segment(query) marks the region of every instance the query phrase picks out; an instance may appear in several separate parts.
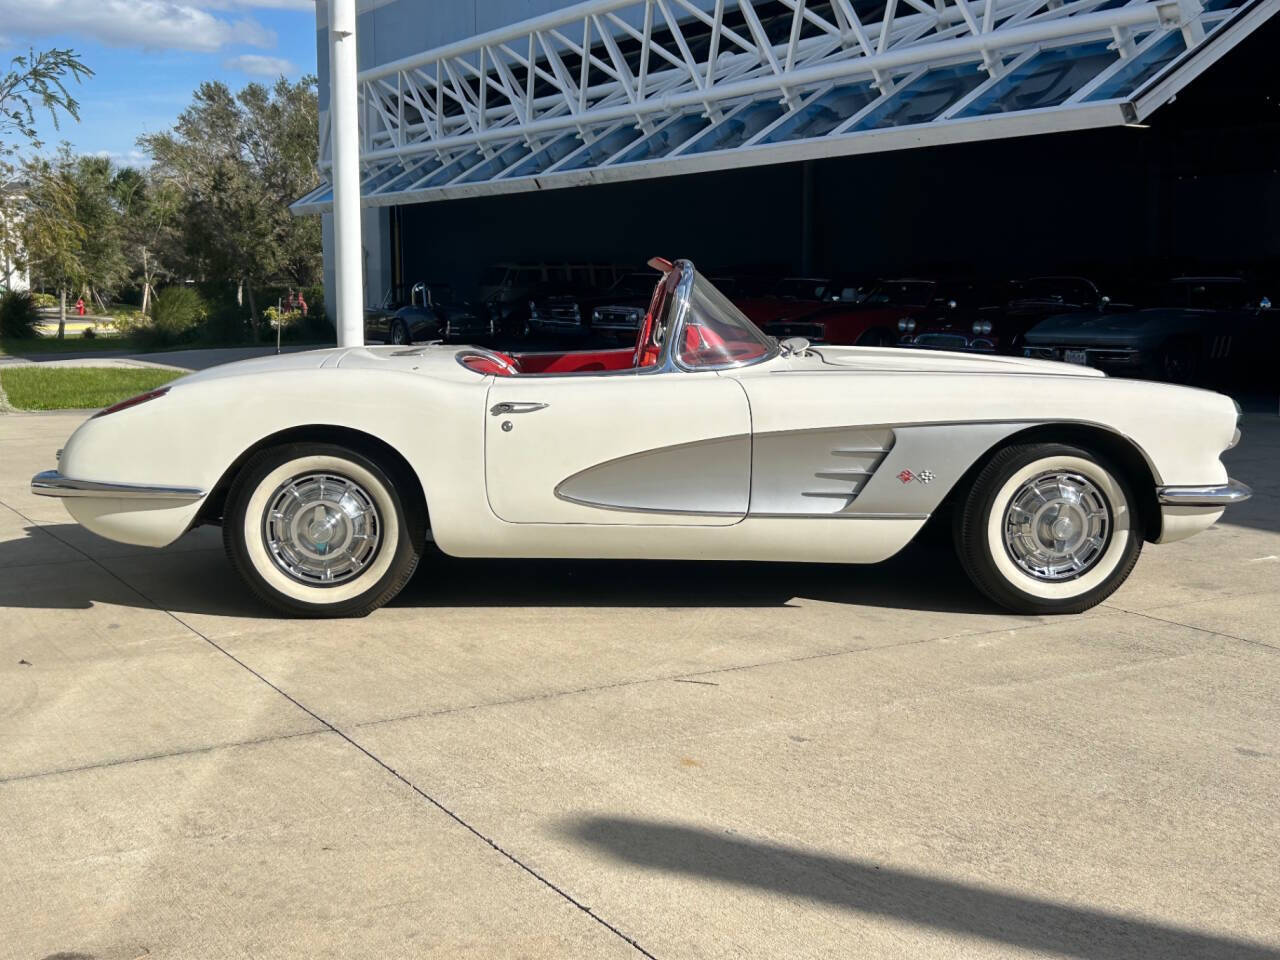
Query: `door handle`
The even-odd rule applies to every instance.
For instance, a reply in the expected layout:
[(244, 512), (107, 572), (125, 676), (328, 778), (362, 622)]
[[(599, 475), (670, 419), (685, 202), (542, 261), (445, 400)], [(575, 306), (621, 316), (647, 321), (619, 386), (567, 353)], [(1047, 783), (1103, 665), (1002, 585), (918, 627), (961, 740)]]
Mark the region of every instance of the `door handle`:
[(500, 402), (491, 407), (490, 411), (491, 415), (496, 416), (511, 414), (529, 413), (538, 411), (547, 408), (550, 404), (537, 402)]

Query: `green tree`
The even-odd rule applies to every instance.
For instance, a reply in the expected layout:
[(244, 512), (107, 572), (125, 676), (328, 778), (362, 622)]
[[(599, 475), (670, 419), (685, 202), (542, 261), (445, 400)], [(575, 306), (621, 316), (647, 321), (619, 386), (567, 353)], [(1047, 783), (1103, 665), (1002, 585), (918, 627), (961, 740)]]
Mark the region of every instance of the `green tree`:
[(182, 242), (177, 226), (184, 199), (180, 186), (176, 182), (127, 166), (116, 173), (113, 183), (113, 190), (120, 213), (123, 251), (132, 275), (139, 281), (142, 289), (141, 311), (149, 313), (157, 281), (174, 275), (172, 250)]
[(79, 257), (83, 278), (83, 287), (78, 292), (91, 302), (95, 301), (104, 309), (130, 275), (129, 264), (125, 257), (123, 219), (115, 186), (116, 171), (109, 159), (97, 156), (78, 156), (73, 159), (67, 156), (73, 170), (76, 203), (75, 218), (83, 232)]
[(25, 217), (22, 223), (23, 239), (33, 273), (43, 282), (52, 286), (60, 292), (59, 340), (64, 337), (68, 291), (81, 289), (87, 280), (83, 257), (86, 239), (85, 229), (78, 218), (79, 190), (77, 180), (76, 159), (65, 149), (53, 160), (39, 159), (29, 162), (23, 170), (27, 184)]
[(283, 77), (270, 87), (252, 83), (236, 96), (223, 82), (203, 82), (171, 131), (142, 137), (138, 142), (153, 158), (153, 175), (180, 187), (184, 199), (179, 216), (188, 275), (230, 285), (246, 297), (255, 339), (259, 318), (254, 290), (272, 282), (303, 286), (317, 282), (321, 268), (320, 227), (316, 219), (293, 217), (287, 206), (315, 184), (318, 128), (315, 77), (305, 77), (293, 84)]
[[(67, 84), (72, 81), (79, 82), (93, 73), (73, 50), (52, 49), (38, 53), (32, 50), (11, 60), (9, 70), (0, 77), (0, 259), (7, 264), (20, 264), (24, 252), (21, 244), (24, 196), (25, 192), (17, 181), (17, 157), (24, 146), (35, 149), (43, 146), (36, 127), (36, 114), (47, 110), (57, 130), (60, 112), (79, 120), (79, 104), (70, 94)], [(11, 278), (3, 280), (7, 286)]]

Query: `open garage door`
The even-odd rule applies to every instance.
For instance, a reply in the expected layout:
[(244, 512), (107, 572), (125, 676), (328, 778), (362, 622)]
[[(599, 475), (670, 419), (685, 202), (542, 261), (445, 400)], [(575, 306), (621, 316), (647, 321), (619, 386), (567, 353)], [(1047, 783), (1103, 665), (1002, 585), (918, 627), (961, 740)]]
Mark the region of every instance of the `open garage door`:
[[(362, 201), (366, 206), (392, 205), (648, 178), (825, 157), (1141, 122), (1280, 8), (1280, 0), (1130, 0), (891, 0), (873, 7), (844, 0), (593, 0), (360, 73)], [(293, 205), (296, 212), (317, 212), (330, 206), (333, 190), (325, 184)]]

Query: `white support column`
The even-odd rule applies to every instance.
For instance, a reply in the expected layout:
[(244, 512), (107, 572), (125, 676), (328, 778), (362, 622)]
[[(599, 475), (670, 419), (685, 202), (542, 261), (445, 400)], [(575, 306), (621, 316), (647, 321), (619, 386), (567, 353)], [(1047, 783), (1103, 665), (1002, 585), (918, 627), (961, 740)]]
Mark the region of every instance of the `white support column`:
[(340, 346), (360, 346), (364, 344), (364, 317), (359, 163), (360, 157), (357, 80), (356, 0), (329, 0), (330, 104), (333, 195), (337, 341)]

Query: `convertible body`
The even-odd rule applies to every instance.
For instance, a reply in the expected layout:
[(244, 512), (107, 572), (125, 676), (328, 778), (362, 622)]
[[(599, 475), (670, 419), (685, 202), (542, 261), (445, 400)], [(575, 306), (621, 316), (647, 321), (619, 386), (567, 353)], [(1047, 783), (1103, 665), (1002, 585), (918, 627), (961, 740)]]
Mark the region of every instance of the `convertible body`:
[[(421, 505), (424, 529), (442, 551), (455, 556), (707, 559), (875, 562), (899, 552), (950, 498), (964, 494), (995, 452), (1053, 442), (1096, 453), (1128, 493), (1106, 494), (1105, 482), (1073, 468), (1083, 485), (1042, 518), (1065, 540), (1070, 525), (1111, 523), (1089, 535), (1098, 550), (1121, 530), (1125, 511), (1142, 540), (1167, 543), (1205, 529), (1248, 490), (1229, 479), (1218, 456), (1238, 439), (1238, 409), (1227, 396), (1156, 383), (1110, 379), (1090, 368), (1030, 359), (862, 347), (816, 347), (764, 337), (684, 261), (666, 265), (635, 349), (508, 356), (451, 345), (339, 348), (245, 361), (194, 374), (89, 419), (68, 440), (57, 468), (33, 478), (34, 492), (63, 497), (74, 519), (105, 538), (162, 547), (198, 523), (228, 523), (235, 510), (258, 509), (242, 477), (269, 451), (319, 444), (353, 450), (384, 469), (394, 493), (383, 507), (351, 495), (325, 514), (324, 479), (348, 475), (325, 465), (318, 495), (284, 474), (272, 480), (276, 505), (237, 523), (251, 542), (259, 532), (290, 578), (324, 584), (338, 527), (351, 544), (387, 531), (394, 504)], [(1111, 515), (1063, 506), (1089, 501), (1088, 487), (1112, 505)], [(318, 505), (302, 522), (288, 498)]]

